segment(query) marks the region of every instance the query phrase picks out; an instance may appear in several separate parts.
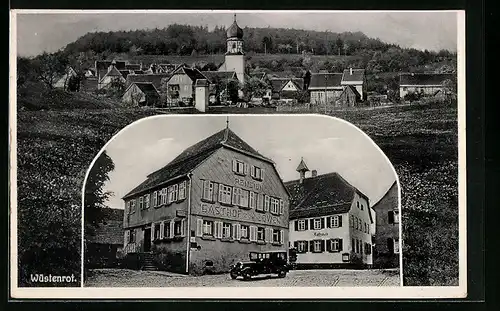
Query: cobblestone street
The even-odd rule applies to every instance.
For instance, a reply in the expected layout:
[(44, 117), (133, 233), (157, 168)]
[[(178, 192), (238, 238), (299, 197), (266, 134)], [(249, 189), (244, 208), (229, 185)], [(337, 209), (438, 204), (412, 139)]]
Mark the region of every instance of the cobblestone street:
[(399, 270), (394, 270), (294, 270), (289, 272), (285, 278), (279, 278), (276, 276), (261, 276), (255, 277), (250, 281), (244, 281), (240, 279), (232, 280), (228, 274), (196, 276), (189, 276), (159, 271), (140, 271), (120, 269), (99, 269), (93, 271), (85, 285), (88, 287), (205, 287), (263, 287), (267, 286), (272, 287), (276, 286), (281, 287), (299, 286), (306, 287), (324, 287), (335, 286), (339, 287), (360, 286), (400, 286)]

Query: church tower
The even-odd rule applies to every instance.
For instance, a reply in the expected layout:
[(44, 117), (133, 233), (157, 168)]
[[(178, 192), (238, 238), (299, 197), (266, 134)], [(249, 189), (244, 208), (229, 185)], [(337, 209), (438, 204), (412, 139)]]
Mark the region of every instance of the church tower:
[(229, 27), (226, 34), (227, 36), (227, 51), (225, 54), (225, 61), (223, 65), (219, 68), (219, 71), (233, 71), (235, 72), (240, 83), (244, 83), (245, 69), (245, 65), (243, 47), (243, 30), (237, 25), (236, 18), (236, 14), (234, 14), (234, 20), (233, 24)]

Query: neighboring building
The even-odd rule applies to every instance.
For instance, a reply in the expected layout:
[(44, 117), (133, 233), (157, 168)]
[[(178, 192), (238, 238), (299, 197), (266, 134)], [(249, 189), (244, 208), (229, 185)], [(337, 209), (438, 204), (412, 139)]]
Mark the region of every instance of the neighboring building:
[(125, 70), (126, 68), (126, 62), (124, 61), (118, 61), (115, 60), (111, 61), (95, 61), (95, 70), (94, 70), (96, 74), (98, 82), (98, 89), (102, 88), (99, 86), (101, 81), (104, 77), (109, 71), (111, 65), (113, 65), (116, 69), (117, 70)]
[(98, 81), (97, 77), (86, 77), (88, 78), (83, 78), (80, 82), (80, 91), (87, 92), (93, 92), (97, 90), (98, 88)]
[(168, 103), (174, 103), (183, 102), (185, 105), (194, 101), (195, 83), (197, 79), (207, 79), (198, 69), (183, 66), (177, 68), (170, 76), (167, 80), (167, 99)]
[(117, 67), (117, 62), (113, 61), (109, 67), (108, 66), (107, 71), (98, 81), (98, 89), (107, 89), (111, 87), (112, 83), (117, 82), (125, 84), (126, 80), (123, 76), (123, 75)]
[(103, 268), (104, 267), (117, 267), (117, 253), (121, 251), (123, 247), (123, 238), (124, 234), (123, 225), (123, 221), (124, 209), (115, 209), (105, 208), (102, 210), (104, 221), (99, 224), (95, 230), (94, 235), (88, 235), (86, 243), (86, 256), (85, 258), (87, 267)]
[(318, 176), (314, 169), (310, 177), (304, 176), (309, 170), (302, 159), (297, 169), (300, 174), (300, 179), (284, 183), (290, 194), (290, 244), (297, 250), (297, 268), (325, 268), (358, 267), (369, 267), (373, 264), (372, 251), (372, 225), (373, 221), (368, 198), (360, 191), (350, 184), (337, 173), (331, 173)]
[(205, 139), (186, 149), (166, 166), (148, 175), (147, 179), (123, 197), (126, 211), (123, 224), (125, 231), (125, 252), (132, 254), (148, 253), (157, 264), (159, 269), (192, 274), (226, 272), (235, 261), (248, 259), (249, 251), (280, 250), (288, 250), (288, 219), (289, 195), (272, 161), (256, 151), (227, 127)]
[(359, 101), (364, 101), (366, 97), (364, 87), (366, 84), (365, 69), (356, 69), (350, 68), (343, 71), (341, 85), (346, 87), (347, 86), (353, 86), (357, 92), (360, 96)]
[(271, 97), (272, 99), (284, 102), (292, 102), (296, 100), (299, 94), (302, 90), (303, 84), (303, 79), (299, 78), (273, 78), (269, 79), (271, 86), (271, 93), (272, 91)]
[(400, 98), (403, 99), (407, 94), (412, 93), (421, 94), (425, 96), (430, 96), (439, 95), (440, 91), (444, 90), (444, 83), (446, 80), (450, 80), (454, 78), (455, 74), (448, 74), (426, 73), (400, 73)]
[[(237, 74), (233, 71), (226, 72), (224, 71), (200, 71), (205, 76), (209, 83), (209, 100), (212, 104), (217, 102), (217, 91), (219, 92), (219, 97), (227, 88), (227, 84), (232, 80), (237, 80)], [(217, 90), (218, 87), (222, 89)], [(223, 85), (217, 85), (218, 83)]]
[(53, 84), (54, 88), (60, 88), (66, 90), (68, 87), (69, 81), (73, 78), (79, 77), (75, 70), (71, 67), (66, 68), (66, 72)]
[(376, 214), (376, 227), (374, 239), (374, 266), (378, 268), (392, 268), (399, 267), (400, 260), (399, 259), (400, 250), (399, 233), (399, 229), (400, 215), (398, 206), (399, 196), (397, 183), (395, 181), (385, 194), (373, 207)]
[(141, 82), (134, 82), (127, 88), (122, 98), (122, 102), (130, 105), (139, 106), (156, 106), (161, 103), (160, 99), (160, 95), (158, 91), (154, 85), (150, 82), (145, 83)]
[(308, 89), (310, 93), (310, 104), (325, 104), (325, 97), (327, 103), (331, 104), (335, 103), (344, 90), (344, 88), (341, 83), (343, 74), (339, 73), (312, 73), (311, 75), (309, 87)]
[(237, 25), (236, 18), (236, 14), (235, 14), (233, 23), (228, 29), (226, 33), (227, 37), (227, 51), (225, 54), (225, 60), (218, 69), (218, 71), (222, 71), (229, 72), (233, 71), (236, 72), (237, 77), (240, 83), (244, 84), (245, 80), (245, 62), (243, 48), (243, 30)]
[(161, 95), (162, 91), (162, 83), (166, 83), (166, 81), (170, 78), (170, 74), (137, 74), (133, 73), (135, 74), (129, 74), (127, 77), (125, 85), (127, 88), (133, 83), (152, 83), (156, 89)]
[(361, 101), (361, 95), (358, 91), (355, 86), (351, 85), (347, 85), (342, 92), (337, 100), (337, 106), (344, 107), (354, 107), (358, 105)]

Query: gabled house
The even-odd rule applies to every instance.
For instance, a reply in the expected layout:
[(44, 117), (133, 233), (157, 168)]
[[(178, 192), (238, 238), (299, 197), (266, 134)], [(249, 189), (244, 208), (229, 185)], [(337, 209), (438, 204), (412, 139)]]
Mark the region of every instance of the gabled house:
[(448, 74), (426, 73), (400, 73), (400, 98), (403, 99), (408, 93), (420, 94), (424, 96), (430, 96), (439, 95), (441, 90), (442, 92), (445, 88), (444, 86), (446, 80), (452, 80), (456, 74)]
[(116, 60), (111, 61), (97, 60), (99, 61), (95, 61), (95, 70), (94, 70), (96, 74), (98, 82), (100, 82), (108, 72), (111, 65), (115, 65), (113, 66), (118, 70), (125, 70), (126, 68), (126, 61)]
[(195, 83), (197, 79), (207, 79), (198, 69), (182, 66), (173, 71), (167, 81), (167, 102), (171, 104), (182, 102), (185, 104), (191, 104), (194, 100), (194, 89)]
[(137, 74), (133, 73), (135, 74), (128, 74), (127, 77), (125, 85), (127, 89), (131, 84), (136, 83), (149, 83), (153, 84), (157, 91), (161, 94), (162, 94), (162, 83), (165, 84), (168, 78), (169, 80), (170, 76), (171, 75), (165, 74)]
[[(206, 78), (209, 83), (209, 100), (211, 104), (217, 102), (217, 91), (218, 91), (220, 96), (224, 90), (227, 89), (227, 84), (230, 81), (237, 81), (237, 77), (236, 72), (232, 71), (200, 71)], [(218, 90), (217, 89), (218, 86), (223, 88)], [(223, 85), (217, 85), (218, 83)]]
[(342, 73), (312, 73), (310, 79), (310, 83), (308, 88), (310, 95), (310, 104), (320, 104), (325, 105), (325, 102), (330, 105), (334, 104), (340, 96), (344, 90), (344, 86), (342, 84)]
[(297, 99), (297, 94), (302, 91), (303, 83), (303, 79), (299, 78), (273, 78), (269, 79), (271, 86), (271, 97), (272, 99), (284, 102), (291, 102)]
[(400, 261), (399, 262), (400, 248), (399, 229), (400, 217), (399, 206), (398, 202), (399, 198), (398, 187), (395, 181), (381, 199), (372, 207), (376, 214), (376, 228), (374, 238), (374, 266), (378, 268), (392, 268), (399, 267)]
[(350, 68), (343, 71), (341, 85), (345, 87), (350, 86), (354, 87), (360, 96), (359, 101), (364, 101), (366, 98), (364, 87), (366, 84), (365, 69), (356, 69)]
[(337, 100), (337, 106), (344, 107), (353, 107), (357, 106), (357, 104), (361, 102), (362, 97), (355, 86), (353, 85), (346, 85), (344, 89)]
[(228, 127), (187, 148), (164, 167), (148, 175), (146, 180), (142, 182), (123, 197), (125, 204), (125, 215), (123, 223), (125, 240), (124, 251), (132, 256), (136, 254), (142, 254), (158, 264), (157, 269), (184, 273), (195, 274), (227, 272), (235, 261), (248, 258), (249, 251), (286, 250), (288, 243), (288, 193), (278, 173), (272, 160), (259, 153), (231, 130)]
[(126, 80), (123, 75), (116, 66), (116, 62), (113, 62), (108, 68), (106, 73), (98, 80), (98, 89), (106, 89), (110, 87), (111, 87), (114, 82), (117, 82), (125, 84)]
[(60, 88), (66, 90), (71, 79), (73, 78), (77, 78), (78, 76), (77, 72), (70, 66), (66, 69), (66, 70), (64, 74), (58, 79), (56, 81), (53, 86), (55, 87), (53, 88)]
[(149, 82), (146, 83), (142, 82), (135, 82), (130, 84), (122, 97), (122, 102), (130, 105), (137, 106), (158, 106), (161, 102), (160, 95), (153, 83)]
[(372, 251), (372, 226), (373, 220), (368, 197), (337, 173), (330, 173), (318, 176), (314, 169), (310, 177), (306, 177), (306, 172), (310, 171), (302, 159), (297, 169), (300, 174), (300, 179), (287, 182), (285, 184), (290, 194), (290, 246), (297, 251), (297, 259), (296, 263), (298, 268), (316, 268), (369, 267), (373, 264)]

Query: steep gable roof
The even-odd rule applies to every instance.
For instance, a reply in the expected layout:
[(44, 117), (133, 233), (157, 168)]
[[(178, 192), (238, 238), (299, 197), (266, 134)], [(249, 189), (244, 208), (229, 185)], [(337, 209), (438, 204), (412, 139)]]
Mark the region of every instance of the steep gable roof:
[[(113, 62), (113, 61), (105, 60), (97, 60), (99, 61), (95, 61), (95, 69), (99, 77), (102, 78), (107, 72), (108, 68)], [(126, 69), (126, 62), (124, 61), (114, 61), (115, 62), (115, 66), (118, 70), (122, 70)]]
[(368, 198), (338, 174), (337, 172), (306, 178), (301, 182), (297, 180), (286, 182), (285, 185), (290, 194), (290, 202), (291, 207), (290, 214), (291, 219), (306, 217), (316, 217), (349, 212), (356, 192), (367, 199)]
[(386, 192), (380, 200), (373, 205), (372, 208), (373, 210), (377, 211), (383, 202), (390, 196), (395, 192), (396, 192), (395, 196), (399, 195), (397, 193), (397, 183), (395, 180), (393, 183)]
[(352, 69), (352, 73), (351, 74), (351, 69), (346, 69), (343, 71), (342, 82), (361, 82), (364, 80), (365, 76), (365, 70), (363, 69)]
[(187, 75), (192, 81), (193, 83), (198, 79), (206, 79), (206, 78), (198, 69), (194, 68), (190, 68), (186, 66), (182, 66), (180, 67), (179, 67), (172, 72), (171, 75), (172, 76), (179, 73), (183, 73)]
[(123, 77), (122, 73), (114, 66), (101, 78), (107, 77), (105, 76), (119, 77)]
[(159, 94), (153, 83), (149, 82), (135, 82), (134, 84), (147, 96), (159, 96)]
[(142, 82), (144, 83), (149, 82), (153, 84), (156, 88), (158, 90), (162, 89), (161, 88), (161, 80), (165, 78), (167, 79), (171, 76), (168, 74), (130, 74), (127, 76), (126, 85), (129, 86), (133, 83), (138, 82)]
[(342, 96), (344, 92), (347, 93), (353, 93), (355, 95), (356, 99), (356, 101), (359, 101), (361, 99), (361, 95), (353, 85), (347, 85), (340, 96)]
[(342, 77), (343, 73), (312, 73), (311, 76), (310, 84), (309, 85), (309, 89), (325, 89), (325, 86), (327, 89), (343, 87), (341, 85)]
[(157, 186), (162, 183), (168, 182), (177, 178), (185, 176), (216, 151), (221, 148), (226, 147), (260, 159), (268, 162), (273, 163), (270, 159), (266, 158), (246, 143), (229, 128), (226, 128), (187, 148), (169, 163), (164, 167), (148, 175), (146, 180), (123, 197), (125, 199)]
[(417, 85), (421, 86), (430, 85), (442, 85), (445, 80), (452, 79), (456, 74), (447, 74), (425, 73), (400, 73), (400, 85)]

